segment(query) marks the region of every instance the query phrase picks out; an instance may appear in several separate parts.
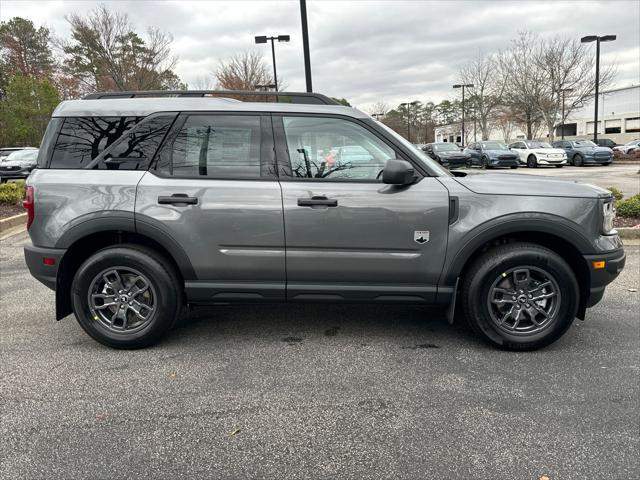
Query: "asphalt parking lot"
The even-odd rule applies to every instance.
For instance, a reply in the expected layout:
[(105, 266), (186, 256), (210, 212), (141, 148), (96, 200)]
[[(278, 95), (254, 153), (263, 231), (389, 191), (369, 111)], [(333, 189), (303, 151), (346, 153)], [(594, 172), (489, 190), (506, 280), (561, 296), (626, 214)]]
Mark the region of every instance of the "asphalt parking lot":
[(116, 479), (121, 478), (446, 478), (537, 479), (544, 474), (552, 478), (635, 478), (640, 468), (640, 376), (639, 294), (640, 256), (639, 246), (629, 246), (627, 268), (584, 322), (577, 321), (560, 341), (544, 350), (530, 353), (504, 353), (481, 344), (460, 325), (448, 326), (443, 311), (411, 306), (323, 305), (217, 307), (195, 311), (161, 345), (141, 351), (117, 351), (101, 346), (85, 335), (73, 317), (55, 322), (53, 293), (29, 277), (21, 255), (26, 233), (0, 241), (0, 317), (2, 361), (0, 365), (0, 477), (9, 479), (60, 478)]

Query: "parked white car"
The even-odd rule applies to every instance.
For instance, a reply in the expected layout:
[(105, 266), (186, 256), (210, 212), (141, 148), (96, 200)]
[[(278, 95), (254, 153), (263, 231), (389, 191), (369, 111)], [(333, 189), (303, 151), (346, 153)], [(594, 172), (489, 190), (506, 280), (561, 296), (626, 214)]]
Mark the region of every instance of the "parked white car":
[(639, 148), (640, 148), (640, 140), (636, 139), (629, 142), (623, 145), (613, 147), (613, 150), (616, 150), (621, 152), (625, 154), (627, 154), (631, 153), (634, 149)]
[(510, 149), (519, 154), (520, 163), (524, 164), (531, 168), (541, 165), (553, 165), (559, 168), (567, 164), (567, 156), (564, 150), (557, 148), (553, 148), (550, 144), (546, 142), (526, 140), (520, 140), (509, 145)]

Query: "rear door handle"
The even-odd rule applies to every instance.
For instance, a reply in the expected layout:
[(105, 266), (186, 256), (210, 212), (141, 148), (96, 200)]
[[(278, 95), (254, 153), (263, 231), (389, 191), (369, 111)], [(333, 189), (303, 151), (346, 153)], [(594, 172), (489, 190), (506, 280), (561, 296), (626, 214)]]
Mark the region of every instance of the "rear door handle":
[(183, 206), (188, 205), (195, 205), (199, 202), (197, 197), (191, 197), (184, 194), (174, 194), (170, 196), (158, 196), (158, 204), (164, 205), (166, 204), (170, 204)]
[(311, 207), (323, 207), (321, 206), (330, 207), (338, 207), (338, 199), (331, 199), (324, 196), (314, 196), (310, 198), (298, 198), (297, 202), (298, 206)]

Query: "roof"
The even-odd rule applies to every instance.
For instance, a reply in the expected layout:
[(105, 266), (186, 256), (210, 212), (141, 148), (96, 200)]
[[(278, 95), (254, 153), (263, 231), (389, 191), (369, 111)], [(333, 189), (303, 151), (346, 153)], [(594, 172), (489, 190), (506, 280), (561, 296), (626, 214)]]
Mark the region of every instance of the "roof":
[(114, 99), (110, 98), (94, 99), (72, 100), (61, 102), (53, 112), (52, 117), (99, 116), (146, 116), (153, 113), (162, 112), (189, 111), (254, 112), (295, 113), (338, 114), (358, 118), (369, 118), (369, 115), (351, 107), (332, 105), (294, 104), (285, 103), (241, 102), (233, 99), (209, 97), (153, 97), (151, 98), (136, 98)]

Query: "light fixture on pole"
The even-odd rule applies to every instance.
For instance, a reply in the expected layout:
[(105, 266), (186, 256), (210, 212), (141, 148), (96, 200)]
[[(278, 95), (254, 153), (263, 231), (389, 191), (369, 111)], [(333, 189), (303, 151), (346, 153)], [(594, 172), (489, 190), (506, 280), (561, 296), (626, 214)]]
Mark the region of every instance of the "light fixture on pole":
[(276, 62), (274, 41), (283, 42), (290, 42), (290, 35), (279, 35), (277, 36), (255, 36), (255, 44), (266, 44), (268, 40), (271, 41), (272, 55), (273, 65), (275, 90), (277, 93), (278, 89)]
[(411, 102), (405, 102), (400, 104), (401, 107), (405, 107), (407, 110), (407, 139), (410, 143), (410, 106), (415, 106), (420, 103), (418, 102), (420, 101), (415, 101)]
[(602, 36), (594, 35), (586, 36), (581, 38), (581, 43), (585, 43), (596, 42), (596, 61), (595, 84), (595, 91), (594, 98), (595, 102), (594, 117), (594, 135), (593, 139), (594, 143), (597, 143), (598, 122), (598, 104), (599, 82), (599, 73), (600, 51), (600, 43), (603, 42), (615, 41), (617, 37), (614, 35), (606, 35)]
[(472, 84), (454, 84), (453, 87), (454, 89), (461, 88), (462, 90), (462, 101), (461, 105), (462, 109), (461, 130), (461, 143), (462, 143), (461, 147), (464, 148), (465, 138), (465, 88), (472, 88), (475, 86)]

